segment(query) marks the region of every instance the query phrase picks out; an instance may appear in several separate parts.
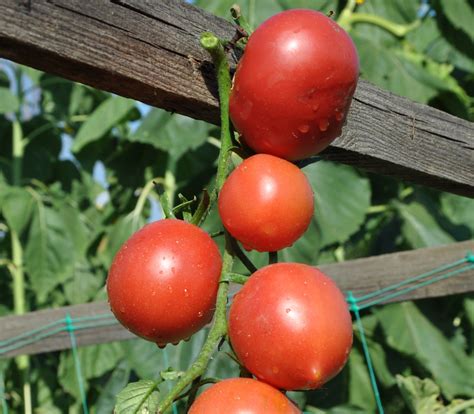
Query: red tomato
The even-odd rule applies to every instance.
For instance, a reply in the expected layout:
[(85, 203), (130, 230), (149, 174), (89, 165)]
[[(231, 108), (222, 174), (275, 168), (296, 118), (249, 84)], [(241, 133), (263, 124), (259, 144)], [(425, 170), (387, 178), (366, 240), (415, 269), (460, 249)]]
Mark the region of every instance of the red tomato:
[(293, 414), (302, 413), (281, 392), (266, 384), (253, 379), (245, 378), (232, 378), (220, 382), (212, 386), (203, 392), (195, 401), (191, 407), (188, 414), (285, 414)]
[(229, 336), (234, 350), (245, 367), (260, 380), (266, 382), (274, 387), (288, 390), (317, 388), (335, 376), (343, 367), (348, 357), (352, 343), (352, 327), (351, 318), (345, 298), (334, 282), (327, 276), (317, 269), (307, 265), (294, 263), (280, 263), (267, 266), (255, 272), (237, 295), (231, 305), (229, 323)]
[(314, 211), (313, 193), (309, 182), (301, 170), (291, 163), (282, 159), (266, 154), (257, 154), (243, 161), (230, 175), (226, 181), (219, 195), (218, 205), (220, 214), (223, 224), (230, 234), (242, 243), (245, 248), (249, 250), (254, 249), (258, 251), (276, 251), (291, 245), (305, 232), (309, 225)]
[(110, 269), (107, 281), (107, 289), (111, 310), (119, 321), (132, 332), (161, 346), (170, 343), (175, 343), (187, 338), (200, 329), (212, 319), (222, 264), (222, 260), (217, 246), (207, 233), (196, 226), (180, 220), (164, 219), (147, 225), (137, 232), (124, 244), (116, 255)]
[(237, 67), (230, 99), (230, 115), (234, 125), (245, 141), (255, 152), (272, 154), (290, 160), (303, 159), (321, 151), (340, 135), (356, 86), (359, 72), (359, 63), (356, 48), (347, 33), (332, 20), (321, 13), (312, 10), (294, 9), (273, 16), (256, 29), (250, 37), (243, 56)]

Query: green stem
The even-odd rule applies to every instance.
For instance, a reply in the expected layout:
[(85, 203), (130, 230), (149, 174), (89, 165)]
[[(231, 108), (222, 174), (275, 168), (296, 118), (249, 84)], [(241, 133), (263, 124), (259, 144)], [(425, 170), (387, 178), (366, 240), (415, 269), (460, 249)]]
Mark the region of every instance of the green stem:
[[(223, 282), (219, 284), (216, 305), (216, 309), (214, 317), (214, 321), (207, 338), (197, 358), (190, 368), (186, 372), (177, 382), (172, 389), (160, 403), (158, 409), (158, 413), (164, 413), (187, 386), (197, 378), (204, 374), (209, 361), (221, 339), (226, 335), (227, 331), (226, 311), (229, 286), (229, 282)], [(223, 258), (222, 276), (232, 270), (233, 260), (233, 256), (230, 250), (230, 245), (227, 240)]]
[(418, 19), (409, 24), (398, 24), (376, 15), (364, 13), (354, 13), (350, 15), (349, 22), (350, 25), (357, 23), (367, 23), (375, 25), (387, 31), (395, 36), (400, 37), (404, 37), (411, 31), (417, 28), (420, 24), (420, 20)]
[[(241, 9), (239, 5), (235, 4), (231, 7), (230, 11), (233, 19), (236, 25), (240, 27), (245, 31), (248, 36), (253, 32), (252, 25), (241, 13)], [(249, 4), (249, 8), (253, 5)]]
[(268, 259), (269, 259), (268, 262), (269, 264), (273, 264), (278, 263), (278, 251), (272, 251), (274, 252), (269, 252)]
[[(12, 255), (12, 265), (10, 268), (13, 281), (13, 289), (14, 311), (16, 315), (22, 315), (26, 313), (26, 304), (25, 281), (23, 258), (23, 250), (19, 235), (16, 230), (11, 228), (10, 231)], [(24, 151), (24, 143), (23, 134), (20, 122), (16, 119), (13, 123), (12, 148), (13, 161), (12, 159), (12, 184), (17, 187), (21, 186), (22, 176), (22, 170)], [(23, 376), (23, 386), (24, 408), (25, 414), (32, 414), (31, 391), (30, 383), (28, 379), (29, 359), (28, 355), (23, 355), (16, 358), (17, 365)], [(21, 81), (17, 84), (21, 87)], [(22, 96), (19, 91), (19, 97), (22, 98)]]
[[(220, 281), (217, 294), (216, 307), (213, 323), (206, 340), (196, 360), (159, 404), (158, 413), (164, 413), (187, 386), (204, 373), (211, 357), (221, 340), (227, 334), (227, 327), (226, 312), (229, 288), (229, 282), (223, 281), (225, 274), (232, 270), (233, 262), (233, 255), (231, 238), (227, 233)], [(216, 70), (218, 82), (221, 117), (221, 147), (219, 156), (214, 199), (218, 198), (217, 193), (222, 187), (227, 176), (231, 144), (229, 113), (229, 96), (231, 84), (229, 68), (222, 43), (216, 36), (210, 33), (204, 33), (201, 37), (201, 45), (211, 54)]]
[(244, 285), (248, 280), (249, 276), (237, 273), (229, 272), (222, 276), (220, 283), (227, 282)]

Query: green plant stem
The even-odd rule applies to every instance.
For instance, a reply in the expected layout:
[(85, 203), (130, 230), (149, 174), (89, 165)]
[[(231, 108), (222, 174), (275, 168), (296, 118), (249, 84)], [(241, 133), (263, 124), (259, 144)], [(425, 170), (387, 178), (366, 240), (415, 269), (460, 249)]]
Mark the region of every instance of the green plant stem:
[[(241, 9), (239, 5), (235, 4), (231, 7), (230, 11), (233, 19), (236, 25), (240, 27), (249, 35), (252, 33), (252, 25), (241, 13)], [(250, 5), (251, 0), (249, 0), (249, 9), (252, 5), (251, 3)]]
[[(226, 312), (229, 288), (229, 282), (223, 281), (225, 274), (231, 272), (234, 257), (230, 235), (226, 234), (226, 238), (221, 277), (217, 294), (216, 307), (213, 323), (205, 342), (196, 360), (159, 404), (158, 413), (164, 413), (172, 404), (175, 399), (181, 394), (183, 390), (197, 378), (203, 375), (211, 357), (221, 340), (227, 334), (227, 327)], [(211, 55), (215, 66), (218, 82), (221, 117), (221, 148), (219, 154), (215, 193), (215, 200), (218, 192), (222, 187), (227, 176), (231, 144), (232, 146), (229, 116), (229, 96), (231, 84), (229, 67), (222, 43), (216, 36), (210, 33), (204, 33), (201, 37), (201, 44)]]
[[(229, 282), (223, 282), (219, 284), (216, 305), (216, 309), (213, 324), (210, 330), (207, 338), (197, 358), (190, 368), (186, 372), (178, 381), (171, 390), (161, 402), (158, 408), (158, 413), (164, 413), (187, 386), (204, 373), (210, 359), (220, 341), (226, 334), (227, 330), (226, 311), (229, 286)], [(226, 247), (223, 257), (223, 262), (222, 275), (224, 275), (232, 269), (233, 261), (233, 256), (228, 242), (226, 242)]]
[(269, 264), (273, 264), (278, 263), (278, 251), (272, 251), (274, 252), (269, 252), (268, 261)]
[(351, 29), (353, 24), (360, 23), (367, 23), (375, 25), (387, 31), (393, 35), (399, 37), (404, 37), (411, 31), (417, 28), (421, 24), (421, 20), (417, 19), (409, 24), (401, 24), (395, 23), (377, 15), (365, 13), (358, 13), (354, 12), (357, 5), (355, 0), (349, 0), (344, 8), (341, 12), (337, 23), (347, 31)]
[(397, 37), (402, 37), (406, 36), (409, 32), (415, 29), (419, 26), (421, 21), (418, 19), (409, 24), (398, 24), (388, 20), (376, 15), (364, 13), (354, 13), (350, 16), (349, 21), (350, 25), (357, 23), (367, 23), (375, 25), (387, 31), (393, 35)]
[(245, 275), (237, 273), (230, 272), (225, 274), (224, 274), (220, 281), (220, 283), (228, 282), (238, 284), (242, 284), (242, 285), (246, 283), (249, 277), (248, 275)]
[[(18, 315), (22, 315), (26, 313), (26, 304), (25, 281), (23, 258), (23, 250), (20, 239), (20, 235), (14, 229), (10, 229), (10, 233), (12, 254), (12, 265), (10, 269), (13, 281), (13, 290), (14, 312)], [(24, 145), (23, 132), (18, 119), (13, 122), (12, 147), (12, 153), (13, 157), (12, 166), (12, 184), (18, 187), (21, 185), (24, 150)], [(17, 365), (23, 376), (23, 396), (24, 410), (25, 414), (32, 414), (31, 389), (28, 377), (29, 365), (29, 358), (26, 354), (16, 358)], [(21, 88), (21, 81), (18, 79), (18, 87)], [(22, 96), (19, 91), (20, 103)]]

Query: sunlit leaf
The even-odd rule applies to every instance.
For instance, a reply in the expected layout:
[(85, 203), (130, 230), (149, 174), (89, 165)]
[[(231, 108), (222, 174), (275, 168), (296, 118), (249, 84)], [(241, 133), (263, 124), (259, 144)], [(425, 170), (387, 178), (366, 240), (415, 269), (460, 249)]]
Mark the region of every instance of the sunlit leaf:
[(19, 107), (19, 101), (17, 97), (7, 88), (3, 87), (0, 87), (0, 114), (3, 113), (14, 112), (18, 111)]
[(474, 361), (470, 358), (458, 347), (451, 345), (438, 328), (433, 325), (418, 309), (412, 302), (406, 302), (401, 304), (386, 306), (375, 311), (385, 333), (387, 343), (393, 348), (405, 355), (410, 356), (416, 360), (427, 370), (431, 373), (445, 396), (450, 400), (455, 396), (467, 396), (474, 397), (474, 376), (471, 375), (474, 370)]
[(74, 152), (78, 152), (86, 145), (103, 137), (107, 132), (124, 118), (135, 106), (135, 101), (119, 97), (110, 97), (99, 106), (83, 124), (76, 135), (72, 149)]
[(398, 210), (403, 220), (402, 230), (403, 234), (411, 245), (415, 248), (434, 246), (452, 243), (454, 240), (449, 234), (442, 229), (433, 217), (421, 203), (415, 201), (409, 204), (399, 203), (396, 204)]
[(157, 383), (150, 380), (141, 380), (141, 381), (127, 384), (129, 385), (117, 395), (117, 401), (114, 412), (117, 414), (146, 414), (155, 413), (157, 410), (159, 401)]

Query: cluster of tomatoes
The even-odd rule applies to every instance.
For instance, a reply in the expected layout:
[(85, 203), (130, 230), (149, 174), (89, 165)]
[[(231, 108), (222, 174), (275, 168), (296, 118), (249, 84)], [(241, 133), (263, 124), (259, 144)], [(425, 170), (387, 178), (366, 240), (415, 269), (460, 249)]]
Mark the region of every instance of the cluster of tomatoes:
[[(308, 157), (322, 150), (340, 134), (358, 78), (358, 56), (351, 39), (334, 21), (319, 12), (308, 10), (292, 10), (276, 15), (265, 22), (251, 35), (235, 75), (230, 100), (230, 117), (246, 145), (258, 153), (246, 159), (230, 174), (219, 193), (218, 206), (224, 228), (248, 250), (274, 252), (292, 245), (307, 229), (313, 215), (314, 205), (312, 188), (304, 174), (291, 161)], [(233, 350), (242, 364), (256, 379), (238, 378), (221, 381), (200, 395), (191, 408), (190, 413), (236, 412), (246, 407), (257, 413), (294, 413), (299, 411), (279, 390), (315, 389), (337, 374), (346, 362), (352, 343), (352, 324), (345, 298), (332, 280), (316, 268), (296, 263), (274, 263), (255, 271), (232, 301), (228, 321), (228, 333)], [(107, 286), (111, 308), (119, 321), (132, 332), (161, 346), (188, 338), (207, 324), (213, 315), (222, 267), (222, 259), (217, 246), (208, 234), (198, 227), (182, 220), (165, 219), (147, 225), (131, 237), (119, 250), (110, 269)]]

